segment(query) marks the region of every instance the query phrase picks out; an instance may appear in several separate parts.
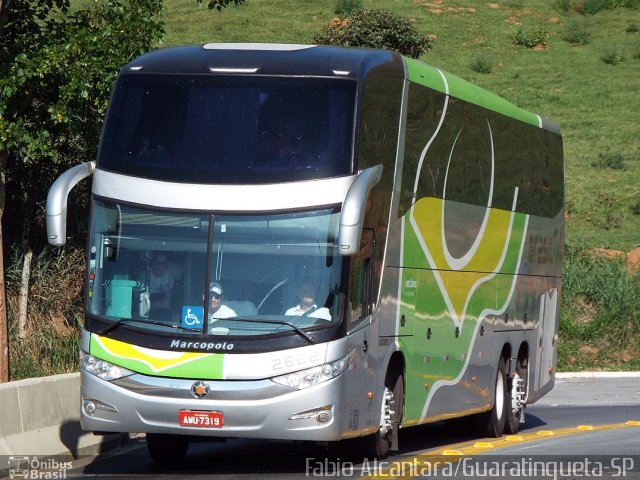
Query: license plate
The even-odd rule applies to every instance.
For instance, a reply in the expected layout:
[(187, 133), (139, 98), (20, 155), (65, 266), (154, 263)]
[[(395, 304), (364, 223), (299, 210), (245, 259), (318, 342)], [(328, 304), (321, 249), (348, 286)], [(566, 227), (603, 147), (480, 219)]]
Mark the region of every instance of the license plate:
[(223, 413), (219, 411), (203, 411), (181, 410), (179, 413), (179, 422), (180, 426), (190, 427), (221, 428), (223, 425)]

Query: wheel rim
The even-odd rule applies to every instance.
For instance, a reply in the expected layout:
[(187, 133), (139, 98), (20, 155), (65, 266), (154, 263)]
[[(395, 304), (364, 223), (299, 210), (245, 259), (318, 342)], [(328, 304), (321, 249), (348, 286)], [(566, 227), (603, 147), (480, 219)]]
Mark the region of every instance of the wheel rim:
[(393, 392), (385, 386), (383, 394), (383, 399), (381, 408), (380, 427), (379, 431), (383, 436), (387, 434), (391, 429), (391, 403), (393, 399)]

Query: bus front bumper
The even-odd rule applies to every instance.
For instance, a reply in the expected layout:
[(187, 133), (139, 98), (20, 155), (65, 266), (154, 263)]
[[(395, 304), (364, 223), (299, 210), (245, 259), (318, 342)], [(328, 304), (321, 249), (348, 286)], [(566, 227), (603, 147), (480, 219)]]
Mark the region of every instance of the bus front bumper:
[[(198, 389), (195, 380), (170, 379), (146, 376), (138, 374), (109, 382), (81, 369), (81, 425), (84, 430), (99, 432), (135, 432), (177, 434), (200, 436), (254, 438), (286, 440), (333, 441), (341, 439), (344, 407), (345, 377), (344, 373), (330, 380), (302, 390), (291, 389), (268, 380), (244, 381), (207, 381)], [(219, 421), (215, 427), (185, 426), (180, 424), (181, 411), (214, 412)], [(204, 398), (195, 398), (196, 393), (201, 393), (205, 390), (209, 390)]]

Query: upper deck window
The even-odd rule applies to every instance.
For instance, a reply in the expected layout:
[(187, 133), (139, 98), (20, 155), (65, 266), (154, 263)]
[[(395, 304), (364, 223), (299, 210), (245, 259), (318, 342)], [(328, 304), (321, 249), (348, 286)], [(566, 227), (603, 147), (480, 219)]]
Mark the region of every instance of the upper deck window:
[(249, 184), (267, 183), (346, 175), (352, 172), (352, 154), (355, 83), (350, 80), (301, 77), (170, 75), (121, 75), (116, 85), (105, 125), (98, 161), (99, 168), (120, 173), (167, 181), (218, 184), (244, 183)]

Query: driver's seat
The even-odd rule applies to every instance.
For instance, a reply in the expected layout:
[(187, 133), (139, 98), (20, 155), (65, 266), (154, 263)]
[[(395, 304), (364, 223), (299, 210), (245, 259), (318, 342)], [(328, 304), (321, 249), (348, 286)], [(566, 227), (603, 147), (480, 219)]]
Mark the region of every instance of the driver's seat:
[(233, 300), (226, 301), (225, 299), (224, 304), (230, 308), (234, 310), (239, 317), (246, 316), (251, 316), (257, 313), (254, 303), (248, 300), (240, 301), (231, 301)]

